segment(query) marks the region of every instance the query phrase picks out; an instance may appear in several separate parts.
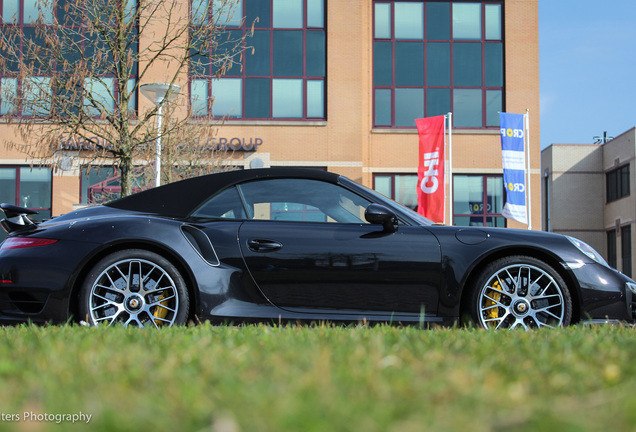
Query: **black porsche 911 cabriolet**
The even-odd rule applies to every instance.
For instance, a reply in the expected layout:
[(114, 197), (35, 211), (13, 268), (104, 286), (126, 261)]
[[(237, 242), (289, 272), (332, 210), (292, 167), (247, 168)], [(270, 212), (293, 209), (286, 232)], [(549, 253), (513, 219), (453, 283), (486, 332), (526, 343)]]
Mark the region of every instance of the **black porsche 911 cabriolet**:
[(172, 326), (191, 320), (234, 323), (306, 321), (411, 323), (449, 325), (467, 321), (484, 328), (532, 328), (564, 326), (581, 321), (633, 321), (633, 299), (636, 283), (612, 268), (589, 246), (575, 238), (535, 231), (439, 226), (388, 199), (338, 174), (306, 169), (272, 168), (226, 172), (190, 179), (144, 191), (101, 206), (78, 210), (42, 223), (33, 222), (30, 210), (6, 204), (1, 206), (6, 216), (1, 225), (10, 234), (0, 247), (0, 321), (5, 324), (25, 321), (60, 323), (83, 320), (92, 325)]

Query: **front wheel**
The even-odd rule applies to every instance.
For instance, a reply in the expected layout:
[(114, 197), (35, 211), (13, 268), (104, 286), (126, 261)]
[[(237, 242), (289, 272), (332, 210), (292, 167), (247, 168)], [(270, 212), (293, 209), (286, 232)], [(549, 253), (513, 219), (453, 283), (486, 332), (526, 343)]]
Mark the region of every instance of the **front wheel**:
[(494, 261), (481, 272), (472, 288), (469, 306), (471, 317), (476, 324), (483, 328), (504, 329), (522, 328), (526, 330), (537, 328), (566, 326), (570, 324), (572, 313), (572, 303), (570, 294), (562, 277), (550, 266), (536, 258), (521, 256), (511, 256)]
[(153, 252), (137, 249), (129, 249), (120, 251), (107, 256), (97, 263), (86, 277), (81, 289), (79, 309), (81, 317), (93, 325), (110, 325), (117, 324), (140, 327), (163, 327), (184, 324), (187, 319), (189, 307), (188, 293), (183, 279), (178, 270), (165, 258)]

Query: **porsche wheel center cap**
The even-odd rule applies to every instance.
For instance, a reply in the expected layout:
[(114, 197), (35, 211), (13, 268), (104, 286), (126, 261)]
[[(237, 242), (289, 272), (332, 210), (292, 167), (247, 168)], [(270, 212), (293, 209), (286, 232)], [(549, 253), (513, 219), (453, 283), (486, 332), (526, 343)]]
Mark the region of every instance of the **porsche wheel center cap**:
[(513, 309), (516, 315), (519, 316), (523, 316), (527, 314), (530, 309), (530, 307), (527, 301), (523, 300), (519, 300), (514, 304), (514, 308)]
[(134, 294), (136, 295), (132, 295), (126, 299), (125, 304), (126, 309), (130, 312), (138, 312), (143, 306), (143, 300), (141, 296)]

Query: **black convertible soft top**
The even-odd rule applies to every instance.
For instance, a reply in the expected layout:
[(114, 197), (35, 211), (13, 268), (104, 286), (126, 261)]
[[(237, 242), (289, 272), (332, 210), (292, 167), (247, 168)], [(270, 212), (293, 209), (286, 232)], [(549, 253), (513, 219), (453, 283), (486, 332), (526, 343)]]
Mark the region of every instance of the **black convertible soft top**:
[(231, 171), (196, 177), (150, 189), (110, 202), (106, 206), (119, 209), (149, 213), (175, 218), (185, 218), (195, 210), (203, 201), (230, 186), (236, 184), (263, 178), (299, 178), (314, 179), (337, 183), (339, 175), (315, 169), (303, 168), (263, 168)]

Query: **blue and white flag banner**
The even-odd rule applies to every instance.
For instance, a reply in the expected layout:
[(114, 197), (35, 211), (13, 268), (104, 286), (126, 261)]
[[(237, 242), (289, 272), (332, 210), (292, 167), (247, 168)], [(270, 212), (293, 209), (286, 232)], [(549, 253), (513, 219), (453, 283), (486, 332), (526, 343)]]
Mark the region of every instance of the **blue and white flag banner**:
[(525, 117), (523, 114), (500, 113), (500, 127), (502, 147), (503, 169), (504, 172), (503, 177), (506, 193), (506, 203), (502, 213), (504, 217), (528, 224), (526, 193), (526, 166), (525, 143), (525, 131), (524, 127)]

